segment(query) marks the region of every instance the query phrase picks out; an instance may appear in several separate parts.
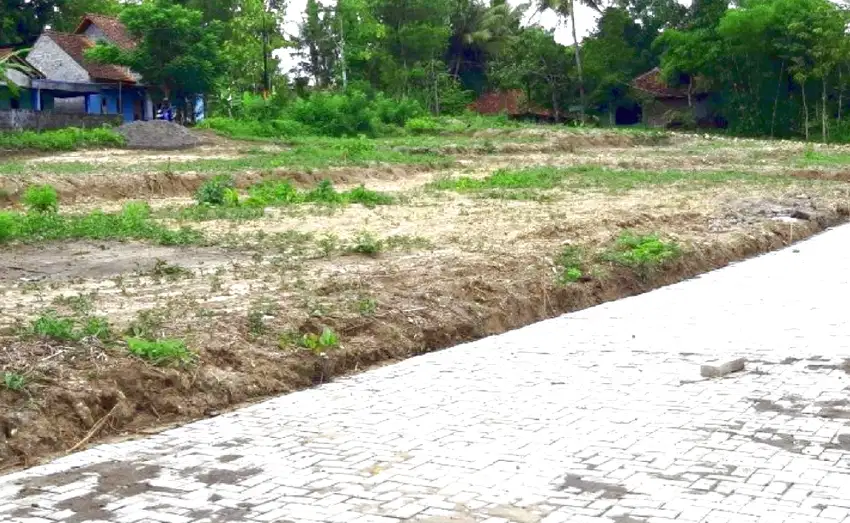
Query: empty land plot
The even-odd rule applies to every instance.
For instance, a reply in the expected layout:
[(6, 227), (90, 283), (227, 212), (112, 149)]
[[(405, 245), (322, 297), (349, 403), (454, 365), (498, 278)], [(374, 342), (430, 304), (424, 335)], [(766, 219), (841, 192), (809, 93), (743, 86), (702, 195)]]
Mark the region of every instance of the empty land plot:
[[(56, 158), (22, 158), (0, 164), (0, 179), (7, 208), (0, 212), (0, 398), (8, 407), (0, 416), (3, 467), (25, 465), (50, 454), (74, 448), (80, 441), (142, 431), (169, 423), (212, 415), (240, 402), (302, 388), (371, 366), (427, 352), (670, 283), (796, 241), (847, 219), (850, 152), (837, 148), (807, 148), (801, 144), (667, 134), (541, 129), (483, 132), (462, 136), (365, 140), (308, 139), (289, 143), (244, 143), (228, 141), (167, 155), (139, 152)], [(26, 188), (46, 184), (58, 189), (58, 211), (34, 196)]]

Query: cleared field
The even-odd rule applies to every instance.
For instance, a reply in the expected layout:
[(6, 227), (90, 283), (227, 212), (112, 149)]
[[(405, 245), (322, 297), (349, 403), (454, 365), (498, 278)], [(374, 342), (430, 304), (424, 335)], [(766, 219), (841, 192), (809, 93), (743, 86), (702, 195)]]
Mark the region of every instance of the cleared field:
[[(653, 133), (525, 129), (452, 137), (380, 140), (309, 140), (286, 144), (232, 142), (223, 139), (199, 149), (170, 154), (103, 150), (0, 162), (0, 189), (7, 207), (6, 232), (0, 231), (0, 371), (2, 468), (29, 464), (52, 453), (67, 451), (108, 436), (139, 433), (170, 423), (214, 415), (235, 404), (320, 383), (335, 376), (525, 325), (534, 321), (667, 284), (803, 238), (846, 219), (850, 211), (850, 148), (807, 148), (802, 144)], [(61, 196), (59, 214), (37, 215), (16, 210), (25, 187), (49, 183)], [(215, 176), (232, 174), (240, 203), (232, 192), (222, 205), (197, 205), (192, 196)]]

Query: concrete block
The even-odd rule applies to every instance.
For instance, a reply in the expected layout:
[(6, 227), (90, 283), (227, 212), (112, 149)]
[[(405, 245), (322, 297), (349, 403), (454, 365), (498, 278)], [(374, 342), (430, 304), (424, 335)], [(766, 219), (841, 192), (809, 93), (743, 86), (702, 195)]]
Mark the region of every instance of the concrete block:
[(707, 378), (714, 378), (726, 376), (726, 375), (744, 370), (746, 362), (746, 358), (737, 358), (739, 359), (725, 360), (718, 360), (701, 365), (701, 376)]

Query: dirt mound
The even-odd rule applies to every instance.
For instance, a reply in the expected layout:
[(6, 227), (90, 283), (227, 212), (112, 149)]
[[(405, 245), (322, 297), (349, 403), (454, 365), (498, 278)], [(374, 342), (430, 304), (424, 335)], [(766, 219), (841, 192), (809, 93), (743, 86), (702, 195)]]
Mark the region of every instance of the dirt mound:
[(116, 130), (126, 139), (128, 147), (136, 149), (148, 149), (165, 150), (189, 148), (201, 145), (204, 141), (188, 129), (178, 124), (162, 120), (155, 120), (151, 121), (140, 121), (124, 124)]

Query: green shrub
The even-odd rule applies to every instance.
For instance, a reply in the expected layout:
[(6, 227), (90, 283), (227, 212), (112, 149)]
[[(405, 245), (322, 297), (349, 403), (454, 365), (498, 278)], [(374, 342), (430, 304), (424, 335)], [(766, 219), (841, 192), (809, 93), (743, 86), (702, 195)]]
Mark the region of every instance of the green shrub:
[(298, 341), (298, 345), (311, 351), (318, 354), (323, 353), (330, 349), (334, 349), (339, 347), (339, 337), (333, 330), (328, 327), (324, 327), (321, 334), (308, 333), (301, 336)]
[(277, 205), (286, 205), (301, 202), (302, 198), (298, 191), (288, 179), (281, 181), (267, 181), (261, 182), (250, 187), (248, 191), (249, 196), (245, 203), (246, 206), (263, 207)]
[(345, 136), (374, 135), (376, 124), (379, 120), (365, 94), (361, 92), (352, 92), (348, 94), (340, 94), (325, 92), (313, 92), (309, 98), (297, 100), (287, 111), (289, 117), (309, 127), (318, 135), (340, 137)]
[(10, 241), (19, 234), (18, 231), (18, 215), (12, 212), (0, 211), (0, 243), (4, 243)]
[(152, 341), (138, 338), (128, 338), (126, 341), (130, 353), (151, 363), (157, 366), (162, 366), (191, 363), (196, 359), (196, 355), (187, 348), (184, 341), (175, 339), (164, 339)]
[(580, 248), (576, 246), (565, 246), (555, 261), (558, 272), (558, 282), (564, 285), (578, 281), (584, 276), (583, 265), (583, 254)]
[(223, 205), (226, 203), (227, 191), (235, 188), (235, 181), (232, 175), (221, 174), (223, 175), (218, 175), (207, 181), (200, 187), (196, 193), (196, 199), (199, 204), (218, 205)]
[(31, 322), (29, 330), (29, 335), (60, 341), (73, 342), (92, 337), (105, 342), (111, 338), (111, 330), (108, 320), (102, 318), (88, 317), (81, 319), (60, 316), (54, 311), (47, 311)]
[(112, 147), (122, 147), (125, 143), (124, 137), (112, 130), (104, 128), (92, 129), (67, 128), (56, 130), (37, 132), (31, 131), (9, 132), (0, 132), (0, 150), (12, 150), (67, 151), (85, 148)]
[(57, 212), (59, 204), (58, 194), (55, 188), (49, 185), (29, 186), (25, 191), (23, 196), (22, 201), (26, 208), (31, 212), (38, 212), (42, 213), (53, 212)]
[(379, 239), (373, 234), (367, 231), (364, 231), (355, 236), (351, 245), (347, 250), (351, 253), (360, 254), (373, 257), (378, 255), (384, 248), (384, 242)]
[(665, 242), (655, 235), (641, 235), (625, 232), (619, 236), (614, 247), (603, 254), (603, 259), (632, 269), (645, 277), (651, 271), (661, 266), (665, 263), (681, 256), (681, 250), (675, 242)]
[(392, 205), (396, 200), (390, 195), (367, 189), (362, 185), (359, 186), (344, 193), (343, 194), (345, 200), (350, 203), (358, 203), (370, 208), (380, 205)]

